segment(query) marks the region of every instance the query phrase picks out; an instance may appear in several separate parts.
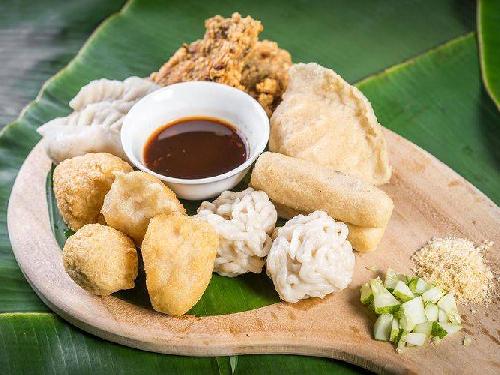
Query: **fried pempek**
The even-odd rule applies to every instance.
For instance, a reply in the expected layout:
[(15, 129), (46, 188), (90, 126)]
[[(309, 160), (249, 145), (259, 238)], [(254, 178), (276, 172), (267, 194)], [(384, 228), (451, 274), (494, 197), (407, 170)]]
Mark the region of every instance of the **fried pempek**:
[(155, 216), (162, 213), (170, 214), (172, 213), (185, 214), (185, 209), (178, 200), (174, 192), (167, 187), (161, 180), (147, 173), (139, 171), (135, 171), (127, 174), (118, 175), (109, 192), (105, 197), (101, 212), (103, 214), (107, 224), (131, 237), (140, 246), (147, 228), (150, 219)]
[(185, 314), (201, 298), (211, 279), (219, 241), (217, 234), (210, 224), (196, 218), (180, 215), (168, 215), (162, 214), (151, 219), (143, 242), (141, 251), (143, 256), (147, 287), (151, 302), (155, 310), (176, 316)]
[(128, 163), (113, 155), (105, 153), (89, 153), (82, 156), (78, 156), (65, 160), (58, 165), (55, 169), (53, 177), (53, 186), (58, 208), (66, 224), (73, 230), (77, 230), (86, 224), (96, 223), (101, 220), (100, 213), (104, 198), (114, 181), (116, 172), (122, 172), (126, 173), (132, 171), (132, 167)]
[(379, 185), (389, 182), (392, 171), (389, 161), (387, 148), (383, 130), (377, 119), (370, 103), (360, 90), (349, 84), (336, 73), (315, 63), (295, 64), (289, 69), (289, 82), (282, 101), (272, 114), (269, 147), (270, 151), (310, 161), (332, 169), (359, 177), (372, 184)]
[(63, 250), (63, 261), (64, 267), (69, 276), (82, 288), (94, 294), (104, 296), (120, 290), (133, 288), (138, 272), (138, 258), (136, 249), (132, 240), (122, 233), (108, 226), (97, 224), (88, 224), (83, 227), (67, 240)]

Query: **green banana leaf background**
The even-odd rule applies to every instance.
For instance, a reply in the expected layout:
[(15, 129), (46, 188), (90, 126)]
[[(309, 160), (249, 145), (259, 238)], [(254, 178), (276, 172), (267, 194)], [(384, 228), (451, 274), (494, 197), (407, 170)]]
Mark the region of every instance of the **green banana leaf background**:
[[(145, 76), (156, 69), (183, 43), (200, 38), (203, 34), (203, 20), (215, 14), (229, 15), (234, 11), (260, 19), (265, 26), (261, 37), (274, 40), (291, 53), (295, 62), (317, 62), (333, 69), (362, 90), (372, 103), (380, 122), (430, 152), (475, 185), (498, 204), (500, 200), (500, 115), (497, 108), (499, 87), (499, 23), (491, 20), (495, 5), (494, 1), (485, 1), (476, 15), (476, 2), (463, 0), (337, 1), (220, 1), (216, 2), (135, 0), (129, 2), (100, 26), (68, 65), (45, 84), (36, 100), (25, 109), (18, 119), (3, 130), (0, 136), (0, 373), (219, 373), (357, 373), (363, 370), (335, 360), (286, 355), (251, 355), (209, 358), (194, 358), (147, 353), (110, 343), (85, 333), (61, 320), (40, 301), (25, 280), (14, 259), (8, 238), (6, 219), (7, 202), (14, 179), (25, 157), (40, 138), (34, 130), (46, 121), (69, 112), (68, 102), (83, 85), (96, 78), (123, 79), (132, 75)], [(232, 279), (215, 277), (201, 302), (191, 312), (198, 315), (219, 314), (245, 310), (275, 302), (277, 298), (267, 277), (254, 275)], [(94, 2), (80, 12), (68, 2), (60, 13), (69, 23), (86, 21), (91, 25), (121, 6), (120, 1)], [(68, 233), (53, 204), (50, 209), (54, 231), (61, 245)], [(40, 25), (50, 21), (51, 12), (44, 12), (43, 3), (51, 7), (51, 2), (40, 1), (36, 4)], [(137, 291), (118, 295), (135, 303), (148, 303)], [(47, 187), (49, 202), (53, 203), (49, 175)], [(68, 56), (62, 56), (58, 64), (66, 63)], [(488, 88), (482, 83), (481, 68)]]
[(478, 2), (477, 19), (478, 37), (481, 55), (481, 64), (485, 88), (500, 111), (500, 2), (495, 0), (482, 0)]

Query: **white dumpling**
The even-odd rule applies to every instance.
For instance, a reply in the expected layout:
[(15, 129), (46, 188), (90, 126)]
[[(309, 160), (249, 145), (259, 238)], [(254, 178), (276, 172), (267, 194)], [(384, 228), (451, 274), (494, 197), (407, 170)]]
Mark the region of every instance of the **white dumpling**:
[(134, 102), (160, 87), (149, 80), (137, 77), (130, 77), (122, 81), (116, 81), (105, 79), (101, 79), (93, 81), (81, 88), (78, 94), (70, 101), (69, 105), (73, 110), (78, 111), (90, 104), (100, 102), (118, 101), (125, 102)]
[(71, 115), (65, 118), (60, 118), (53, 120), (45, 125), (39, 131), (47, 141), (46, 146), (48, 155), (54, 162), (58, 163), (66, 159), (90, 153), (97, 153), (106, 152), (127, 160), (121, 144), (120, 135), (120, 126), (123, 114), (106, 105), (105, 108), (98, 108), (102, 103), (98, 103), (88, 106), (83, 112), (75, 112)]
[(347, 240), (348, 230), (347, 226), (341, 222), (337, 222), (323, 211), (316, 211), (306, 216), (302, 215), (296, 216), (276, 231), (276, 235), (266, 261), (266, 271), (271, 278), (281, 299), (293, 303), (305, 298), (314, 297), (322, 298), (333, 292), (346, 288), (351, 281), (355, 263), (355, 258), (351, 245)]
[(54, 162), (58, 163), (66, 159), (92, 152), (107, 152), (122, 158), (126, 159), (121, 143), (120, 134), (123, 118), (137, 101), (160, 87), (149, 80), (136, 77), (130, 77), (123, 81), (115, 81), (104, 79), (93, 81), (82, 88), (79, 92), (70, 102), (70, 107), (74, 109), (73, 113), (65, 117), (57, 118), (48, 122), (39, 128), (38, 132), (45, 138), (48, 155)]
[(197, 217), (210, 223), (219, 234), (219, 246), (215, 262), (214, 271), (223, 276), (234, 277), (247, 272), (260, 273), (265, 262), (265, 258), (272, 244), (270, 235), (274, 229), (277, 218), (277, 212), (266, 193), (262, 191), (255, 191), (251, 187), (241, 192), (235, 192), (225, 191), (215, 200), (211, 203), (206, 201), (199, 206)]

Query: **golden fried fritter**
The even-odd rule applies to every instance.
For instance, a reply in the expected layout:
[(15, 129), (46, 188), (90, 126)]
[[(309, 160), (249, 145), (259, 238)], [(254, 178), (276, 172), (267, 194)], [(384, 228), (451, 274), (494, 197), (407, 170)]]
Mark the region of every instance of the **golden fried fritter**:
[(168, 215), (162, 214), (151, 219), (143, 242), (141, 251), (143, 256), (147, 287), (154, 310), (177, 316), (185, 314), (188, 310), (198, 302), (209, 284), (212, 274), (219, 241), (217, 234), (210, 224), (196, 218), (180, 215)]
[(174, 213), (185, 214), (185, 210), (173, 191), (168, 188), (161, 180), (147, 173), (139, 171), (135, 171), (127, 174), (117, 175), (116, 179), (104, 199), (101, 211), (107, 224), (131, 237), (135, 241), (137, 245), (141, 244), (148, 225), (151, 218), (159, 214), (164, 213), (169, 214)]
[(89, 224), (84, 226), (66, 241), (63, 251), (63, 261), (64, 267), (69, 276), (82, 288), (94, 294), (104, 296), (120, 290), (133, 288), (138, 272), (138, 257), (133, 241), (122, 233), (108, 226), (97, 224)]
[(292, 63), (290, 54), (285, 50), (279, 48), (277, 43), (267, 40), (257, 42), (247, 55), (245, 61), (242, 74), (242, 84), (247, 92), (259, 102), (270, 116), (281, 100), (281, 97), (287, 86), (288, 78), (288, 69)]
[(206, 32), (203, 39), (184, 45), (156, 72), (151, 75), (151, 79), (158, 84), (165, 85), (186, 81), (201, 80), (218, 82), (242, 89), (241, 80), (244, 58), (257, 41), (258, 34), (262, 31), (261, 23), (249, 17), (242, 18), (239, 13), (234, 13), (231, 18), (224, 18), (220, 16), (213, 17), (205, 21)]
[(128, 172), (132, 171), (132, 167), (127, 163), (116, 156), (106, 153), (89, 153), (84, 155), (65, 160), (58, 165), (55, 169), (53, 177), (53, 186), (58, 208), (64, 220), (71, 229), (77, 230), (86, 224), (97, 223), (100, 217), (100, 212), (104, 198), (115, 178), (114, 172)]

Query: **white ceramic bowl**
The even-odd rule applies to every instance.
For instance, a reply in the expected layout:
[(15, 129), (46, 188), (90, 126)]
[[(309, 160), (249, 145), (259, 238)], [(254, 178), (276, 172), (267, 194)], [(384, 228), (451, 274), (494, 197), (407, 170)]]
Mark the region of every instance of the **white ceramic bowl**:
[[(125, 117), (121, 131), (121, 139), (124, 151), (129, 159), (136, 167), (161, 179), (181, 198), (192, 200), (199, 200), (214, 197), (226, 190), (230, 190), (241, 181), (254, 161), (265, 148), (269, 137), (269, 120), (264, 110), (256, 100), (244, 92), (226, 85), (210, 82), (193, 81), (171, 85), (160, 89), (146, 96), (136, 103)], [(235, 169), (220, 175), (199, 179), (183, 179), (165, 176), (161, 175), (150, 170), (145, 166), (143, 155), (144, 145), (154, 131), (167, 123), (177, 119), (190, 116), (206, 116), (219, 118), (227, 121), (236, 127), (238, 131), (245, 139), (248, 149), (248, 159)]]

